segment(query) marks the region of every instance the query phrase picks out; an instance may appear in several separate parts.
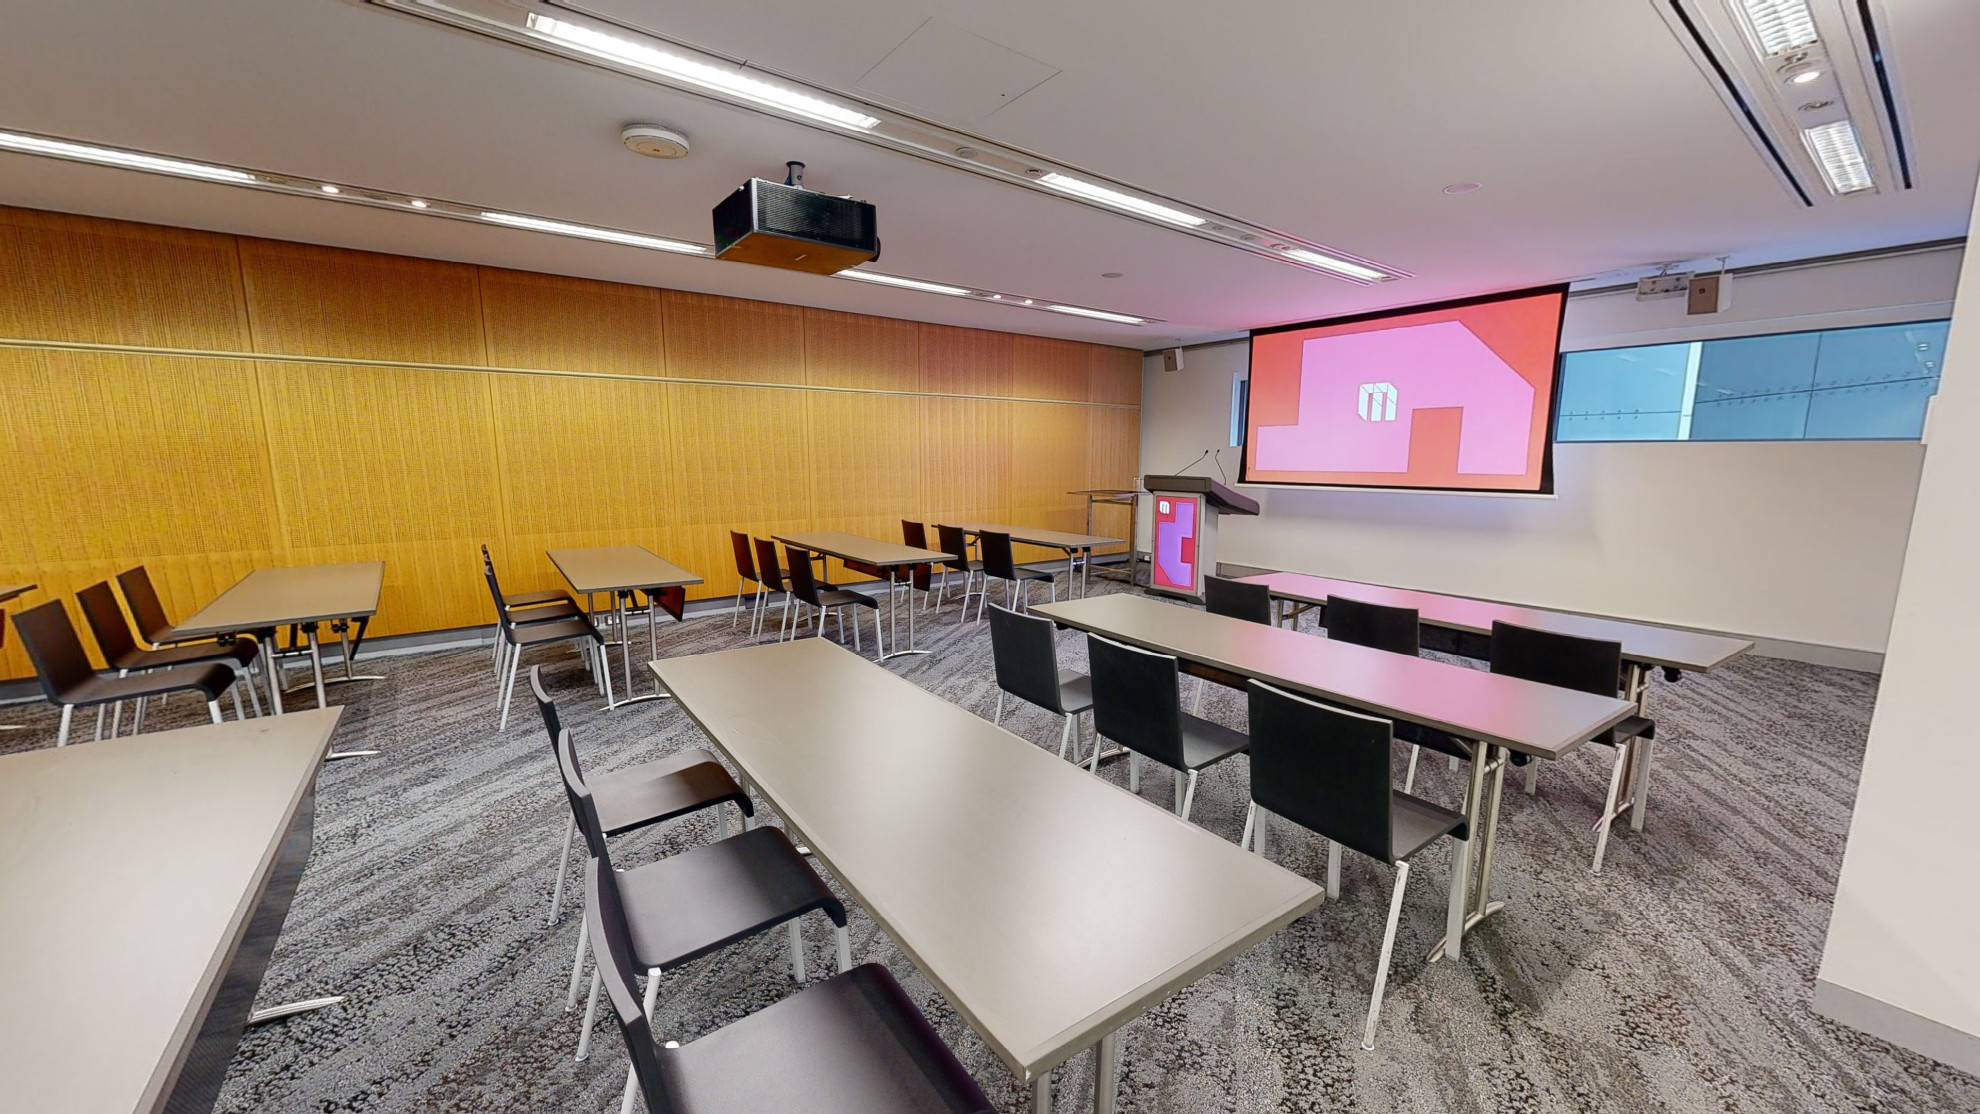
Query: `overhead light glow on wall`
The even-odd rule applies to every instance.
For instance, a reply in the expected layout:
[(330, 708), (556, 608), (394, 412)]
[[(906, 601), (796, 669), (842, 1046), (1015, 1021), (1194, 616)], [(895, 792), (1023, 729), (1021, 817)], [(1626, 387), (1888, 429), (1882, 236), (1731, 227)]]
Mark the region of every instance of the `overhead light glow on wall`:
[(0, 149), (182, 177), (237, 184), (256, 184), (255, 174), (235, 169), (124, 150), (18, 133), (0, 131)]
[(1819, 36), (1813, 15), (1805, 0), (1741, 0), (1741, 7), (1754, 34), (1767, 54), (1772, 55), (1818, 42)]
[(611, 229), (501, 212), (484, 211), (479, 214), (480, 220), (520, 229), (676, 253), (699, 255), (709, 255), (709, 249), (701, 245)]
[(860, 130), (872, 129), (880, 119), (792, 88), (754, 78), (738, 72), (567, 20), (531, 11), (526, 22), (531, 31), (582, 53), (647, 71), (666, 78), (844, 128)]
[(1807, 129), (1802, 134), (1811, 154), (1819, 165), (1831, 193), (1841, 195), (1874, 189), (1874, 181), (1853, 125), (1845, 119)]
[(1057, 172), (1050, 172), (1037, 179), (1040, 183), (1055, 190), (1103, 205), (1185, 227), (1198, 228), (1208, 223), (1206, 218), (1189, 213), (1120, 191)]

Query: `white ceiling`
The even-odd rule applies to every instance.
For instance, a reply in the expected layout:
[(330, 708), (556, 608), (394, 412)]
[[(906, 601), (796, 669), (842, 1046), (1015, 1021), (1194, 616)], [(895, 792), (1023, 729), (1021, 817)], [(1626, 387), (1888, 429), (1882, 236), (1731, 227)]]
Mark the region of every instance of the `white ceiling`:
[[(1980, 146), (1971, 45), (1980, 42), (1980, 5), (1967, 0), (1889, 0), (1888, 50), (1908, 100), (1918, 188), (1801, 206), (1771, 176), (1647, 0), (1226, 0), (1218, 5), (1169, 0), (822, 0), (716, 4), (701, 0), (584, 0), (593, 10), (829, 88), (900, 104), (959, 128), (1415, 273), (1416, 277), (1370, 288), (1346, 283), (829, 134), (342, 0), (177, 0), (169, 5), (38, 2), (11, 5), (0, 40), (0, 125), (706, 242), (712, 205), (748, 176), (777, 177), (786, 158), (808, 162), (808, 186), (876, 203), (889, 272), (1157, 317), (1169, 323), (1138, 329), (734, 264), (1, 154), (0, 202), (1150, 348), (1272, 324), (1726, 254), (1738, 265), (1965, 235)], [(619, 145), (619, 127), (634, 120), (670, 123), (693, 137), (694, 154), (678, 163), (639, 159)], [(974, 59), (954, 88), (930, 87), (944, 50)], [(1440, 187), (1468, 180), (1486, 188), (1453, 198)]]

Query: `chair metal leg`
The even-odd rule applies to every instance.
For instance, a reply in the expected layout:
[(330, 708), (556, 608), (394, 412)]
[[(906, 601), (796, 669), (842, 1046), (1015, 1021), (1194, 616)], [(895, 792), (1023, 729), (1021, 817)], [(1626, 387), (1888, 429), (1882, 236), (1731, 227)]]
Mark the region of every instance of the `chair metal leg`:
[(1239, 842), (1240, 849), (1249, 849), (1251, 845), (1258, 812), (1256, 801), (1248, 802), (1244, 823)]
[(1526, 766), (1524, 777), (1524, 790), (1527, 796), (1533, 796), (1537, 791), (1537, 776), (1539, 763), (1531, 761)]
[(842, 974), (848, 971), (853, 966), (850, 943), (848, 925), (836, 925), (835, 931), (838, 955), (838, 972)]
[(596, 1006), (601, 983), (601, 972), (594, 968), (580, 1032), (580, 1042), (573, 1059), (579, 1062), (588, 1061), (591, 1035), (596, 1014)]
[(1064, 761), (1067, 757), (1067, 752), (1071, 741), (1075, 723), (1075, 716), (1067, 713), (1064, 717), (1064, 723), (1058, 757)]
[(1410, 865), (1406, 860), (1395, 864), (1396, 878), (1381, 953), (1378, 963), (1375, 984), (1362, 1045), (1363, 1050), (1372, 1051), (1381, 1007), (1385, 991), (1402, 902)]
[(1327, 900), (1339, 899), (1343, 852), (1341, 846), (1336, 842), (1329, 840), (1328, 845), (1328, 857), (1325, 889)]
[(1591, 872), (1597, 874), (1601, 872), (1612, 823), (1617, 814), (1617, 801), (1624, 773), (1630, 761), (1632, 748), (1631, 741), (1625, 740), (1616, 745), (1616, 754), (1609, 787), (1602, 814), (1596, 825), (1597, 841)]
[(1001, 725), (1001, 713), (1003, 708), (1005, 693), (1000, 689), (997, 696), (995, 711), (993, 715), (993, 725)]
[(1192, 770), (1187, 772), (1187, 787), (1182, 798), (1179, 814), (1186, 822), (1189, 818), (1198, 781), (1198, 771)]
[(1468, 840), (1453, 839), (1451, 843), (1452, 865), (1447, 910), (1447, 924), (1444, 949), (1437, 958), (1447, 957), (1455, 962), (1461, 959), (1461, 942), (1467, 918), (1469, 891), (1469, 870), (1471, 855), (1471, 846)]
[(67, 744), (71, 728), (74, 706), (65, 704), (62, 708), (60, 724), (58, 735), (57, 747), (61, 747)]
[[(742, 596), (746, 584), (739, 578), (734, 604), (732, 608), (732, 631), (736, 628), (740, 618)], [(650, 625), (652, 620), (648, 619)]]
[(1198, 677), (1195, 693), (1192, 703), (1191, 715), (1199, 715), (1201, 704), (1207, 682), (1206, 678)]
[(560, 916), (562, 897), (568, 873), (568, 862), (574, 835), (575, 817), (567, 817), (567, 824), (563, 842), (548, 921), (549, 925), (554, 926)]
[[(518, 671), (522, 647), (516, 645), (510, 659), (510, 668), (501, 693), (500, 714), (498, 733), (505, 732)], [(601, 671), (609, 676), (609, 669)]]
[(1412, 745), (1403, 788), (1403, 792), (1408, 793), (1412, 792), (1414, 779), (1416, 774), (1421, 749), (1420, 745)]
[(1272, 815), (1269, 811), (1262, 808), (1257, 808), (1257, 822), (1252, 834), (1252, 839), (1255, 852), (1261, 857), (1269, 857), (1269, 828), (1268, 821)]
[(571, 977), (568, 990), (565, 1012), (575, 1009), (589, 943), (588, 930), (588, 919), (580, 917), (579, 921), (580, 927)]
[(246, 719), (240, 695), (238, 684), (228, 688), (235, 715), (236, 721)]
[(792, 974), (795, 981), (802, 983), (806, 981), (806, 974), (803, 949), (802, 928), (799, 919), (792, 919), (788, 924), (788, 928)]
[(207, 706), (211, 720), (215, 724), (223, 723), (223, 717), (220, 705), (217, 699), (212, 699), (207, 702)]
[(1140, 756), (1138, 752), (1130, 751), (1129, 756), (1129, 792), (1139, 794), (1140, 768)]
[(1642, 831), (1647, 817), (1647, 800), (1654, 748), (1654, 740), (1646, 737), (1636, 741), (1633, 748), (1636, 752), (1636, 765), (1632, 781), (1634, 788), (1631, 805), (1630, 822), (1633, 831)]

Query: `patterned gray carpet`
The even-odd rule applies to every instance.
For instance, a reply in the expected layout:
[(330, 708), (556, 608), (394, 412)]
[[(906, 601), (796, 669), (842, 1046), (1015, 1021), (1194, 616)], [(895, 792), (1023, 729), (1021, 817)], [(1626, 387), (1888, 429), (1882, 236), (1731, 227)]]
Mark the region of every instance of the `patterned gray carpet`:
[[(1588, 874), (1592, 823), (1606, 785), (1609, 751), (1594, 749), (1543, 769), (1537, 799), (1508, 789), (1495, 885), (1508, 907), (1469, 938), (1462, 966), (1422, 962), (1441, 929), (1446, 856), (1427, 852), (1410, 886), (1376, 1052), (1358, 1048), (1392, 878), (1386, 867), (1350, 856), (1342, 895), (1131, 1024), (1124, 1032), (1121, 1110), (1138, 1112), (1297, 1111), (1951, 1112), (1980, 1110), (1980, 1081), (1818, 1018), (1808, 1010), (1875, 689), (1874, 676), (1752, 657), (1653, 691), (1660, 743), (1648, 831), (1616, 838), (1603, 876)], [(562, 1008), (578, 920), (572, 896), (554, 928), (546, 925), (554, 862), (567, 814), (535, 709), (520, 702), (507, 734), (496, 734), (489, 653), (480, 649), (378, 659), (389, 680), (340, 692), (350, 703), (337, 748), (379, 748), (381, 756), (327, 765), (320, 782), (315, 851), (262, 991), (263, 1004), (326, 993), (349, 994), (347, 1003), (249, 1033), (218, 1105), (223, 1112), (615, 1111), (626, 1059), (615, 1029), (600, 1023), (589, 1063), (572, 1062), (580, 1018)], [(782, 934), (772, 934), (713, 955), (664, 978), (655, 1031), (683, 1042), (793, 992)], [(604, 714), (575, 656), (560, 648), (540, 655), (589, 765), (601, 770), (701, 744), (696, 728), (664, 701)], [(986, 717), (995, 703), (986, 627), (958, 628), (953, 605), (921, 635), (932, 656), (896, 660), (887, 667)], [(887, 963), (1003, 1109), (1023, 1108), (1025, 1092), (858, 909), (852, 911), (855, 957)], [(1207, 773), (1194, 818), (1233, 841), (1241, 825), (1247, 771), (1241, 758)], [(635, 863), (713, 838), (712, 817), (626, 839), (622, 862)], [(690, 654), (739, 644), (725, 616), (663, 627), (663, 654)], [(1273, 857), (1316, 881), (1324, 875), (1319, 841), (1278, 828)], [(1088, 1109), (1090, 1058), (1081, 1054), (1060, 1071), (1060, 1111)], [(1054, 719), (1029, 707), (1005, 718), (1011, 730), (1056, 749)], [(1440, 762), (1428, 762), (1418, 791), (1453, 804), (1462, 790)], [(831, 938), (821, 917), (806, 935), (814, 974), (831, 970)], [(1205, 713), (1242, 727), (1239, 695), (1212, 688)], [(1142, 792), (1155, 808), (1169, 804), (1169, 774), (1144, 770)], [(47, 744), (53, 731), (0, 734), (0, 748)], [(1064, 664), (1084, 668), (1083, 640), (1061, 637)], [(10, 719), (53, 724), (45, 712), (8, 709)], [(158, 725), (187, 721), (194, 711), (182, 701)]]

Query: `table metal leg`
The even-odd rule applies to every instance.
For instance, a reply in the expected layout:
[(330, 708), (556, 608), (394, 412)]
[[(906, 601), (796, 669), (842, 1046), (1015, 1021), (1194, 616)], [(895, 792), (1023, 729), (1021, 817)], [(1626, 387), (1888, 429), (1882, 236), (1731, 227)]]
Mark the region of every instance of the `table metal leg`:
[[(630, 634), (627, 619), (625, 601), (630, 592), (613, 591), (613, 616), (618, 627), (619, 636), (618, 643), (622, 652), (622, 675), (624, 682), (623, 694), (607, 702), (607, 711), (626, 705), (672, 698), (672, 694), (662, 691), (640, 695), (633, 695)], [(599, 650), (604, 657), (603, 668), (609, 670), (609, 642)], [(657, 655), (657, 635), (650, 632), (650, 639)], [(649, 628), (655, 623), (651, 607), (649, 613)]]
[(1118, 1031), (1110, 1031), (1102, 1037), (1095, 1047), (1095, 1075), (1094, 1114), (1114, 1114), (1118, 1074), (1117, 1045)]
[[(1503, 903), (1490, 900), (1490, 884), (1505, 768), (1510, 752), (1481, 742), (1474, 745), (1465, 811), (1471, 837), (1463, 853), (1476, 854), (1478, 861), (1472, 873), (1473, 894), (1464, 921), (1463, 932), (1468, 933), (1486, 918), (1503, 909)], [(1440, 939), (1427, 956), (1430, 963), (1439, 960), (1445, 954), (1446, 940)]]
[[(877, 660), (884, 661), (903, 656), (931, 654), (929, 650), (915, 649), (916, 628), (915, 607), (910, 606), (908, 610), (909, 626), (909, 634), (907, 648), (881, 654)], [(889, 639), (898, 647), (898, 639), (896, 621), (899, 608), (895, 582), (890, 578), (888, 582)], [(908, 591), (911, 598), (913, 588), (909, 587)]]
[(346, 996), (333, 996), (308, 999), (255, 1011), (250, 1016), (246, 1024), (251, 1027), (338, 1004), (346, 1000)]
[(1052, 1114), (1052, 1095), (1051, 1070), (1047, 1069), (1033, 1080), (1033, 1114)]
[(328, 706), (316, 623), (307, 623), (305, 627), (311, 662), (315, 693), (319, 710)]

